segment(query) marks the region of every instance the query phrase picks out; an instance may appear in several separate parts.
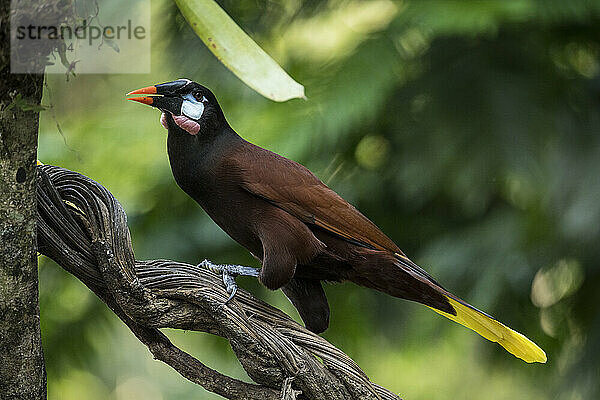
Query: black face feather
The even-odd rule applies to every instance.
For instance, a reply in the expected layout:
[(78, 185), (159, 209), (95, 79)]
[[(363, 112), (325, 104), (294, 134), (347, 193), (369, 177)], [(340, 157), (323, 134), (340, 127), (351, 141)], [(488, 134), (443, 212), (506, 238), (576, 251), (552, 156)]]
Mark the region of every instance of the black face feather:
[[(204, 106), (205, 110), (201, 118), (194, 118), (199, 121), (202, 118), (213, 119), (217, 119), (219, 123), (225, 120), (223, 113), (214, 94), (207, 88), (195, 82), (185, 79), (181, 79), (172, 82), (156, 85), (157, 90), (157, 94), (163, 94), (164, 97), (174, 98), (183, 100), (186, 99), (193, 100), (197, 102), (201, 102)], [(174, 115), (181, 115), (181, 109), (175, 111), (171, 110), (164, 110), (170, 112)]]
[[(143, 97), (129, 98), (159, 109), (164, 113), (173, 116), (178, 126), (193, 135), (198, 134), (200, 130), (205, 134), (213, 134), (228, 127), (227, 122), (214, 94), (206, 87), (187, 79), (180, 79), (173, 81), (146, 87), (129, 93), (128, 95), (147, 95)], [(188, 120), (198, 124), (186, 124)], [(193, 129), (188, 128), (193, 125)]]

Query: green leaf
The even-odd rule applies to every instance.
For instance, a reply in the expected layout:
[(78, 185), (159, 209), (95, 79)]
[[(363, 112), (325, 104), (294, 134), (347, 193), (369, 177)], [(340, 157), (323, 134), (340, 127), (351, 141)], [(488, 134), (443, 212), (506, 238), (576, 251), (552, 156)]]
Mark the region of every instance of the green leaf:
[(269, 99), (276, 101), (284, 101), (294, 98), (304, 98), (304, 87), (294, 80), (263, 50), (212, 0), (174, 0), (180, 11), (195, 32), (214, 55), (239, 78), (250, 87)]

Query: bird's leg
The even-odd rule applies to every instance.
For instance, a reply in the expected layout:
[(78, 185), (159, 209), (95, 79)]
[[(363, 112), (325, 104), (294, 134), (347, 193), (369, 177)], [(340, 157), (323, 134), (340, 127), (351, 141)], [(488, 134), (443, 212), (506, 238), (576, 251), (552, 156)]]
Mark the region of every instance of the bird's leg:
[(251, 267), (237, 265), (223, 264), (214, 264), (205, 258), (199, 265), (199, 267), (203, 267), (213, 272), (222, 274), (222, 278), (227, 292), (230, 294), (229, 298), (225, 301), (225, 305), (234, 297), (237, 291), (237, 285), (235, 281), (235, 276), (244, 276), (259, 277), (259, 270)]

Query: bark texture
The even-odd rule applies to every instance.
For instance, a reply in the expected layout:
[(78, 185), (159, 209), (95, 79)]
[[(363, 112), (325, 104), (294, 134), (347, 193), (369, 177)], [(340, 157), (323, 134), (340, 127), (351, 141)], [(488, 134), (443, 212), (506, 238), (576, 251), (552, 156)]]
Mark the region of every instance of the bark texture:
[(37, 105), (41, 99), (43, 83), (43, 75), (11, 75), (8, 25), (10, 1), (2, 0), (0, 6), (0, 292), (0, 399), (11, 400), (44, 399), (46, 395), (45, 372), (41, 342), (38, 299), (38, 288), (36, 246), (36, 214), (35, 189), (36, 175), (35, 170), (39, 113), (33, 110), (25, 111), (23, 104)]
[(36, 155), (40, 104), (43, 88), (43, 76), (47, 58), (57, 44), (49, 41), (14, 42), (12, 56), (40, 74), (11, 74), (11, 21), (16, 26), (33, 22), (47, 26), (59, 26), (72, 12), (72, 0), (0, 0), (0, 400), (46, 399), (46, 376), (41, 343), (36, 247)]

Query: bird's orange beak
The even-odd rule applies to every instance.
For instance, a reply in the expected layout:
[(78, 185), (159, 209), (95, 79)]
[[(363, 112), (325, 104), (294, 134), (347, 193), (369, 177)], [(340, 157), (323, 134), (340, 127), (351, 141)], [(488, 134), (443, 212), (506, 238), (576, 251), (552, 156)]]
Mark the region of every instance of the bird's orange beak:
[(178, 80), (149, 86), (127, 93), (127, 96), (134, 95), (145, 95), (138, 97), (132, 97), (127, 99), (151, 106), (170, 113), (174, 115), (181, 115), (181, 111), (183, 100), (179, 91), (192, 81), (185, 79), (180, 79)]
[(139, 102), (144, 104), (151, 105), (153, 104), (154, 100), (152, 97), (142, 96), (144, 97), (138, 97), (128, 98), (128, 100)]
[(132, 91), (126, 94), (127, 96), (137, 94), (156, 94), (157, 92), (157, 87), (155, 86), (148, 86), (143, 88)]
[[(153, 95), (157, 94), (157, 90), (156, 86), (150, 86), (132, 91), (126, 94), (128, 96), (133, 95), (144, 94)], [(146, 96), (138, 97), (127, 98), (130, 100), (138, 102), (149, 105), (153, 104), (154, 100), (152, 97)]]

